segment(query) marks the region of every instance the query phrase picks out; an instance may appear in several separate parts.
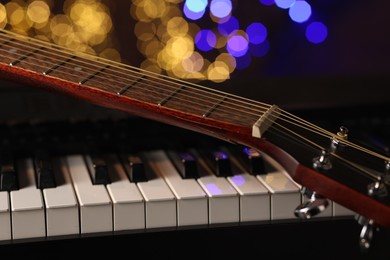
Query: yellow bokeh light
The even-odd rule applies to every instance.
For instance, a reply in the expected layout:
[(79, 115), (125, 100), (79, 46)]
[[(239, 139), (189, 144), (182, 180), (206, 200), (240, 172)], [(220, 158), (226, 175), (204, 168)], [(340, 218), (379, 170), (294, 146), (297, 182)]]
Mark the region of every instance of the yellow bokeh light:
[(182, 60), (189, 57), (193, 52), (194, 51), (194, 47), (193, 40), (188, 36), (184, 36), (186, 37), (174, 37), (169, 40), (165, 48), (170, 56), (176, 59), (178, 59)]
[(228, 79), (230, 74), (228, 66), (223, 62), (219, 61), (216, 61), (210, 65), (207, 71), (207, 75), (209, 80), (216, 82), (222, 82)]
[(29, 19), (35, 23), (39, 23), (40, 24), (48, 21), (50, 14), (50, 9), (46, 2), (42, 1), (34, 1), (30, 3), (27, 8), (27, 12), (26, 12)]
[(7, 20), (7, 13), (6, 9), (4, 5), (0, 3), (0, 22), (6, 22)]
[(197, 52), (193, 52), (191, 56), (187, 58), (182, 61), (182, 66), (185, 70), (186, 71), (190, 73), (200, 72), (202, 69), (204, 65), (204, 60), (201, 54)]
[(161, 0), (145, 0), (140, 6), (144, 8), (145, 13), (148, 17), (153, 19), (162, 17), (167, 10), (167, 6), (165, 2)]
[(147, 41), (153, 39), (153, 38), (156, 34), (156, 27), (154, 23), (152, 22), (147, 23), (145, 22), (137, 22), (134, 28), (134, 32), (138, 39), (142, 41)]
[(189, 28), (187, 21), (185, 21), (185, 19), (181, 17), (172, 17), (167, 23), (166, 29), (168, 34), (173, 37), (182, 36), (183, 36), (187, 35)]
[(54, 36), (61, 37), (65, 37), (74, 31), (73, 30), (72, 22), (67, 15), (57, 15), (51, 19), (50, 26), (51, 31), (53, 35)]

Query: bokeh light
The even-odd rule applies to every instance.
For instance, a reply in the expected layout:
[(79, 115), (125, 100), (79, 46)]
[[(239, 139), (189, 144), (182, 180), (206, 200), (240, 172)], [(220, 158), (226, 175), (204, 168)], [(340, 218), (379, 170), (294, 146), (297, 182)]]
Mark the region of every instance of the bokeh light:
[(307, 38), (309, 42), (316, 44), (323, 42), (327, 37), (328, 33), (328, 31), (326, 26), (324, 23), (315, 21), (309, 24), (306, 29), (306, 38)]
[(121, 60), (120, 54), (112, 43), (112, 36), (113, 30), (111, 16), (108, 7), (99, 0), (67, 0), (63, 1), (63, 12), (59, 13), (53, 11), (54, 0), (22, 1), (18, 0), (14, 0), (2, 5), (0, 3), (0, 26), (15, 32), (58, 44), (73, 49), (95, 54), (112, 60), (119, 61)]
[(296, 1), (289, 9), (289, 15), (291, 19), (295, 22), (301, 23), (307, 21), (310, 17), (312, 13), (310, 4), (305, 1)]
[[(143, 69), (180, 78), (199, 80), (207, 79), (217, 82), (222, 82), (228, 79), (235, 70), (242, 70), (248, 67), (255, 58), (260, 59), (267, 55), (270, 51), (272, 42), (269, 38), (268, 25), (259, 16), (248, 19), (238, 18), (234, 12), (240, 1), (224, 0), (131, 0), (129, 13), (135, 21), (133, 31), (137, 39), (136, 46), (145, 59), (138, 65)], [(4, 4), (0, 4), (0, 27), (19, 33), (52, 42), (69, 48), (91, 53), (112, 60), (121, 61), (121, 56), (115, 43), (112, 16), (106, 2), (101, 0), (66, 0), (62, 1), (48, 0), (12, 0)], [(317, 44), (324, 42), (327, 36), (327, 29), (325, 23), (312, 21), (312, 8), (307, 0), (259, 0), (260, 7), (267, 8), (288, 9), (288, 15), (294, 23), (307, 23), (305, 36), (310, 43)]]

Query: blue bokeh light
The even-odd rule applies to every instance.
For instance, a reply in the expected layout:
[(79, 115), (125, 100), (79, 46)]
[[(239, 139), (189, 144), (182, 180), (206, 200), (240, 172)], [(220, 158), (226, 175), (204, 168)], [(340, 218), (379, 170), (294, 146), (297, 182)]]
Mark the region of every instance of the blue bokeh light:
[(312, 10), (310, 4), (305, 1), (296, 1), (289, 9), (289, 15), (292, 20), (298, 23), (302, 23), (308, 20), (310, 17), (312, 13)]
[(320, 22), (312, 22), (306, 27), (306, 31), (305, 35), (309, 42), (316, 44), (323, 42), (327, 38), (328, 32), (327, 27), (324, 23)]
[(261, 4), (268, 6), (275, 4), (275, 0), (259, 0)]
[(223, 18), (227, 17), (231, 14), (232, 8), (232, 4), (231, 0), (212, 0), (210, 4), (210, 11), (212, 14), (213, 15), (218, 18)]
[(203, 29), (198, 32), (195, 37), (195, 43), (197, 48), (203, 51), (209, 51), (215, 47), (217, 41), (217, 37), (216, 36), (212, 31), (207, 29)]
[(254, 44), (250, 43), (249, 46), (249, 51), (251, 54), (252, 55), (259, 58), (262, 57), (263, 57), (269, 52), (270, 48), (270, 44), (268, 40), (266, 40), (260, 44)]
[(218, 25), (218, 30), (221, 35), (226, 36), (230, 35), (233, 32), (239, 29), (239, 23), (238, 19), (233, 16), (231, 16), (226, 22), (220, 23)]
[(275, 0), (275, 2), (276, 6), (277, 6), (282, 9), (287, 9), (294, 5), (294, 2), (295, 4), (296, 0)]
[(206, 8), (208, 4), (207, 0), (187, 0), (184, 5), (183, 8), (183, 12), (186, 17), (192, 20), (197, 20), (203, 17), (204, 14), (206, 10)]
[(235, 57), (239, 57), (244, 55), (247, 53), (248, 49), (248, 42), (246, 38), (244, 36), (240, 35), (232, 35), (228, 40), (226, 46), (227, 50), (231, 55)]
[(254, 22), (247, 27), (246, 32), (248, 36), (249, 42), (253, 43), (254, 44), (258, 44), (263, 43), (267, 36), (267, 29), (262, 23), (258, 22)]
[(238, 57), (234, 57), (236, 61), (236, 69), (241, 70), (243, 70), (249, 67), (251, 63), (252, 59), (252, 57), (248, 51), (245, 55)]

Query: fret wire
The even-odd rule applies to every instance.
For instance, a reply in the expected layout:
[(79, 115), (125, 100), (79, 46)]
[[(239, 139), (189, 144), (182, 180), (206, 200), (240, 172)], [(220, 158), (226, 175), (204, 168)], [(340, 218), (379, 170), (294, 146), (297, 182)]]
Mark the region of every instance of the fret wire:
[[(252, 116), (256, 118), (255, 119), (251, 119), (251, 121), (256, 121), (256, 120), (259, 116), (259, 111), (257, 111), (255, 115)], [(239, 121), (247, 123), (247, 120), (246, 122), (245, 117), (244, 119), (240, 113), (240, 116), (242, 120)], [(124, 92), (124, 90), (129, 89), (125, 87), (122, 92)], [(150, 85), (149, 83), (149, 86), (153, 86), (155, 89), (155, 85)], [(191, 102), (196, 105), (198, 104), (195, 102)], [(158, 93), (158, 91), (154, 91), (154, 93)], [(146, 77), (146, 75), (141, 76), (144, 77)], [(136, 82), (131, 83), (134, 85), (135, 83)], [(141, 79), (136, 80), (138, 81)]]
[(69, 58), (64, 61), (53, 66), (44, 72), (43, 73), (44, 75), (48, 75), (49, 74), (55, 70), (76, 58), (77, 58), (77, 57), (73, 55), (73, 56)]
[[(254, 103), (251, 103), (251, 105), (255, 106), (255, 104), (263, 104), (261, 105), (263, 109), (265, 108), (264, 105), (269, 106), (269, 105), (260, 102), (256, 102), (252, 100), (247, 99), (248, 98), (238, 97), (239, 99), (236, 98), (236, 102), (238, 101), (242, 103), (246, 103), (246, 100), (247, 100)], [(292, 116), (288, 113), (287, 112), (288, 117), (298, 122), (305, 122), (306, 125), (306, 121), (301, 119), (298, 117), (294, 115)], [(32, 42), (33, 40), (36, 46), (38, 43), (42, 45), (44, 43), (48, 46), (50, 47), (49, 43), (47, 43), (31, 38), (29, 38)], [(323, 131), (329, 133), (329, 132), (322, 129), (309, 122), (308, 123), (310, 124), (307, 124), (321, 131)], [(199, 85), (193, 84), (188, 83), (189, 85), (196, 86), (204, 90), (209, 88)], [(11, 32), (7, 32), (6, 35), (7, 37), (11, 37), (7, 35), (18, 35), (16, 34)], [(220, 92), (220, 91), (215, 90), (211, 90), (215, 93)], [(237, 97), (235, 95), (229, 94), (229, 96), (233, 97)], [(181, 80), (177, 80), (177, 82), (176, 84), (180, 84), (178, 82), (182, 82)], [(131, 68), (131, 66), (126, 66), (125, 64), (125, 67)], [(65, 50), (70, 51), (69, 49), (63, 48)], [(329, 135), (331, 136), (334, 134), (330, 133)], [(5, 34), (3, 30), (2, 32)]]
[[(259, 116), (259, 112), (257, 110), (255, 116), (258, 117)], [(168, 86), (171, 87), (173, 86)], [(247, 107), (246, 109), (248, 109)], [(57, 55), (58, 57), (58, 54)], [(236, 104), (235, 103), (235, 105), (236, 105)]]
[[(194, 86), (198, 87), (196, 89), (205, 93), (209, 99), (211, 94), (215, 95), (219, 99), (221, 95), (216, 93), (221, 93), (223, 92), (207, 88), (201, 85), (192, 84), (189, 82), (182, 81), (178, 79), (169, 78), (164, 75), (157, 75), (163, 77), (161, 80), (165, 81), (171, 84), (173, 84), (172, 83), (176, 85), (185, 83), (189, 88), (194, 88)], [(256, 106), (258, 109), (260, 104), (262, 108), (266, 108), (263, 106), (269, 107), (270, 105), (263, 103), (251, 100), (231, 94), (223, 93), (224, 95), (228, 95), (232, 97), (237, 102), (239, 102), (244, 104), (247, 106), (244, 108), (248, 109), (247, 105)], [(132, 67), (128, 65), (124, 64), (116, 63), (122, 66), (118, 67), (117, 68), (117, 69), (125, 71), (127, 73), (120, 73), (125, 75), (127, 74), (131, 71), (135, 74), (141, 74), (142, 76), (142, 73), (139, 68)], [(105, 64), (102, 61), (95, 61), (101, 64)], [(73, 51), (67, 49), (60, 46), (58, 46), (68, 51)], [(63, 51), (56, 50), (56, 51), (67, 54)], [(127, 70), (124, 68), (130, 68), (131, 70)], [(37, 41), (39, 40), (33, 39), (30, 40), (34, 41), (33, 40)], [(57, 56), (61, 56), (62, 55), (56, 54)], [(152, 78), (158, 78), (156, 77), (149, 77)], [(250, 103), (246, 102), (248, 101), (252, 103)], [(169, 81), (166, 79), (167, 77)], [(117, 62), (112, 62), (115, 63)], [(173, 87), (175, 86), (170, 86)]]
[[(196, 89), (198, 95), (202, 96), (202, 100), (206, 98), (209, 99), (210, 99), (210, 93), (205, 92), (205, 91), (203, 88), (202, 90)], [(176, 86), (173, 86), (171, 82), (168, 82), (171, 84), (164, 84), (167, 81), (163, 79), (159, 79), (162, 80), (164, 83), (162, 84), (170, 88), (176, 88)], [(116, 93), (119, 95), (123, 94), (128, 88), (129, 90), (129, 86), (126, 87), (121, 90), (118, 92)], [(247, 106), (245, 108), (246, 110), (251, 109), (253, 112), (254, 108), (252, 108), (248, 107), (248, 103)], [(258, 111), (256, 109), (256, 116), (258, 117), (260, 116)], [(236, 103), (232, 104), (239, 107), (241, 107)], [(138, 72), (132, 71), (134, 75), (135, 74)], [(210, 101), (212, 105), (215, 102), (211, 101)], [(205, 93), (207, 94), (207, 96), (202, 94)], [(124, 82), (117, 82), (121, 84)], [(218, 99), (212, 98), (216, 100)], [(55, 55), (59, 56), (58, 54)], [(138, 74), (140, 74), (139, 71)], [(215, 92), (214, 95), (216, 95)], [(242, 102), (241, 99), (240, 102)], [(250, 104), (253, 105), (255, 104)], [(122, 67), (121, 69), (123, 69)], [(187, 92), (189, 92), (188, 90)], [(192, 92), (191, 94), (193, 94)], [(201, 92), (203, 93), (200, 93)]]
[(85, 83), (95, 77), (100, 73), (104, 71), (110, 67), (110, 65), (106, 65), (106, 66), (102, 68), (98, 71), (90, 75), (86, 78), (80, 81), (79, 84), (81, 85)]
[(184, 86), (181, 86), (181, 87), (177, 89), (172, 93), (160, 102), (158, 104), (159, 107), (162, 106), (175, 96), (182, 90), (184, 89)]
[[(231, 97), (235, 97), (236, 99), (235, 101), (240, 103), (259, 107), (260, 104), (262, 109), (266, 109), (265, 105), (269, 107), (269, 105), (267, 104), (251, 100), (231, 94), (227, 94)], [(223, 93), (223, 92), (207, 88), (201, 85), (194, 84), (180, 80), (174, 79), (170, 79), (171, 81), (175, 80), (174, 84), (180, 84), (185, 83), (189, 85), (187, 86), (194, 86), (198, 87), (204, 91), (208, 90), (213, 92), (213, 94), (218, 95), (215, 93)], [(287, 112), (287, 117), (293, 119), (294, 121), (302, 123), (303, 122), (307, 122), (294, 115), (292, 116), (288, 113)], [(323, 133), (328, 133), (330, 132), (324, 130), (317, 126), (311, 123), (309, 123), (310, 126), (318, 130), (319, 131), (323, 131)], [(31, 38), (28, 38), (35, 43), (36, 46), (38, 43), (42, 45), (44, 42)], [(118, 67), (117, 69), (125, 70), (126, 72), (125, 68), (133, 68), (130, 66), (122, 63), (123, 67)], [(7, 32), (6, 36), (11, 37), (7, 35), (16, 35), (15, 33)], [(72, 51), (65, 48), (62, 49), (65, 50), (70, 51)], [(48, 43), (44, 43), (48, 46), (51, 47)], [(328, 135), (332, 136), (335, 135), (331, 133)], [(375, 155), (377, 156), (381, 156), (383, 155), (377, 154)], [(99, 61), (99, 63), (103, 63), (103, 61)], [(114, 62), (114, 63), (119, 64), (121, 63)], [(163, 75), (163, 77), (170, 78)], [(63, 54), (66, 51), (62, 51)], [(252, 102), (250, 103), (246, 102), (248, 101)], [(344, 142), (348, 144), (350, 142)], [(359, 146), (355, 146), (360, 149)], [(61, 56), (59, 55), (57, 54), (57, 56)], [(212, 93), (207, 93), (210, 94)]]
[(224, 102), (226, 98), (226, 96), (225, 96), (217, 103), (213, 105), (215, 106), (213, 106), (201, 116), (204, 117), (209, 117), (207, 116), (211, 115), (212, 111), (213, 113), (215, 109), (221, 104), (223, 103), (221, 102)]
[(146, 75), (142, 75), (142, 76), (134, 80), (131, 83), (126, 85), (126, 86), (122, 88), (117, 92), (115, 93), (118, 95), (122, 95), (128, 90), (136, 84), (140, 82), (142, 79), (146, 78)]
[(26, 54), (18, 59), (8, 64), (11, 66), (14, 66), (20, 62), (31, 56), (39, 51), (45, 47), (40, 47), (39, 49), (35, 49), (35, 50), (31, 52)]

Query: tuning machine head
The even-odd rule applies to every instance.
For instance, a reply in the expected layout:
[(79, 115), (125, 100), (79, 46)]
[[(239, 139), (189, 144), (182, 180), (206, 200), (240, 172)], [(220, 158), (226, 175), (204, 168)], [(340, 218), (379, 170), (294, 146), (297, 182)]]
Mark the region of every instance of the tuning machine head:
[(301, 191), (308, 199), (308, 200), (297, 207), (294, 212), (295, 216), (296, 216), (303, 219), (308, 219), (313, 217), (324, 211), (328, 206), (329, 205), (329, 201), (327, 199), (320, 195), (304, 187)]

